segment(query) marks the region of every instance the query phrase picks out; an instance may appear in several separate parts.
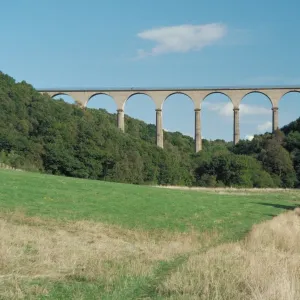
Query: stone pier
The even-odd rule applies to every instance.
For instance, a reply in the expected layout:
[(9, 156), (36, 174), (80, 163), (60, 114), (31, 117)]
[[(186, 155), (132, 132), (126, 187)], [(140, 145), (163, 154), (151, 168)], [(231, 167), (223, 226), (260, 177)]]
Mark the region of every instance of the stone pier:
[(156, 109), (156, 142), (157, 146), (163, 148), (163, 132), (162, 115), (162, 110), (160, 109)]
[(117, 112), (117, 125), (120, 130), (124, 132), (125, 131), (124, 120), (124, 110), (122, 109), (118, 109)]
[(235, 146), (239, 141), (240, 139), (240, 131), (239, 114), (239, 108), (234, 108), (233, 110), (234, 114), (233, 127), (233, 140)]
[(272, 110), (272, 126), (273, 132), (277, 130), (279, 128), (278, 113), (278, 107), (273, 107)]
[[(296, 92), (300, 93), (300, 86), (290, 87), (281, 86), (283, 87), (239, 87), (217, 88), (164, 88), (154, 89), (148, 88), (104, 89), (70, 89), (51, 89), (39, 90), (40, 93), (53, 97), (60, 95), (68, 95), (72, 97), (80, 107), (85, 107), (93, 96), (101, 94), (107, 95), (111, 97), (117, 106), (117, 125), (120, 130), (124, 132), (124, 109), (126, 101), (132, 96), (138, 94), (143, 94), (148, 96), (154, 101), (156, 109), (156, 142), (157, 146), (163, 148), (163, 127), (162, 110), (164, 102), (168, 97), (174, 94), (182, 94), (187, 96), (193, 101), (195, 112), (195, 152), (202, 151), (201, 118), (201, 104), (207, 96), (218, 93), (227, 96), (231, 101), (233, 105), (233, 141), (236, 145), (240, 139), (239, 108), (241, 102), (246, 95), (253, 93), (259, 93), (265, 95), (270, 101), (272, 105), (272, 116), (273, 122), (272, 127), (273, 131), (279, 128), (278, 119), (278, 110), (279, 102), (285, 94), (292, 92)], [(215, 125), (216, 131), (218, 128), (218, 124), (216, 120)]]
[(196, 153), (202, 150), (202, 144), (201, 127), (201, 109), (195, 109), (195, 149)]

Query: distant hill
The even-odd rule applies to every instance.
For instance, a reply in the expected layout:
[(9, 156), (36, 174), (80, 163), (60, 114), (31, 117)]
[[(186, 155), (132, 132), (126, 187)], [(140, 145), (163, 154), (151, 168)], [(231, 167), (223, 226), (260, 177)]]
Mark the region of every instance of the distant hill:
[[(221, 140), (211, 142), (203, 140), (204, 151), (194, 154), (194, 141), (191, 137), (176, 133), (164, 132), (164, 149), (156, 148), (155, 141), (156, 130), (154, 126), (125, 115), (125, 134), (116, 127), (116, 115), (107, 113), (104, 109), (83, 109), (60, 100), (54, 100), (47, 96), (39, 94), (32, 86), (23, 81), (19, 83), (9, 76), (0, 71), (0, 162), (16, 168), (74, 177), (142, 184), (195, 185), (201, 186), (290, 187), (297, 186), (300, 178), (300, 169), (298, 161), (300, 140), (300, 119), (286, 126), (278, 134), (257, 136), (251, 141), (242, 141), (236, 146)], [(272, 149), (276, 149), (276, 154)]]

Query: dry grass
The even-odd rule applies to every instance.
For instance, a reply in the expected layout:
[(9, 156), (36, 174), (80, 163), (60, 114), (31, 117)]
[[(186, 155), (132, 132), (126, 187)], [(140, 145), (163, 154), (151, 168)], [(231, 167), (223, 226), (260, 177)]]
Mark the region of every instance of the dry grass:
[(12, 170), (17, 171), (23, 171), (21, 169), (17, 169), (13, 167), (8, 165), (1, 162), (0, 163), (0, 169)]
[(222, 187), (199, 187), (177, 186), (171, 186), (168, 185), (164, 186), (155, 186), (153, 187), (160, 188), (173, 189), (178, 190), (199, 191), (211, 192), (221, 194), (231, 194), (246, 195), (250, 195), (254, 193), (267, 193), (274, 192), (295, 193), (296, 191), (295, 189), (273, 188), (244, 188)]
[(156, 262), (160, 260), (168, 261), (176, 255), (193, 251), (201, 245), (200, 241), (210, 241), (214, 238), (192, 232), (187, 234), (158, 232), (151, 233), (140, 231), (126, 230), (118, 227), (84, 221), (57, 224), (57, 221), (46, 221), (35, 217), (29, 218), (20, 212), (0, 217), (0, 298), (11, 299), (22, 299), (26, 293), (48, 293), (43, 289), (25, 291), (21, 286), (22, 279), (30, 280), (34, 278), (48, 278), (58, 280), (83, 276), (87, 280), (92, 281), (100, 277), (109, 285), (120, 276), (125, 275), (141, 276), (150, 275)]
[(300, 300), (300, 225), (299, 208), (292, 212), (285, 213), (271, 220), (255, 226), (246, 238), (242, 242), (222, 245), (202, 254), (191, 255), (188, 261), (175, 271), (160, 285), (159, 290), (162, 295), (170, 295), (170, 299), (192, 299), (219, 300), (227, 299), (233, 300), (237, 299), (250, 300)]
[(158, 261), (168, 261), (180, 254), (190, 253), (189, 259), (163, 279), (157, 288), (157, 292), (164, 298), (173, 299), (238, 300), (300, 300), (300, 208), (254, 226), (243, 242), (224, 244), (200, 253), (200, 248), (216, 241), (217, 235), (201, 234), (195, 232), (185, 233), (152, 232), (123, 229), (119, 227), (85, 221), (65, 223), (26, 216), (22, 212), (0, 216), (0, 299), (22, 299), (29, 295), (31, 299), (48, 293), (46, 286), (36, 285), (23, 285), (24, 280), (28, 282), (36, 278), (44, 278), (62, 281), (81, 277), (91, 282), (100, 278), (105, 282), (108, 292), (120, 276), (152, 276)]

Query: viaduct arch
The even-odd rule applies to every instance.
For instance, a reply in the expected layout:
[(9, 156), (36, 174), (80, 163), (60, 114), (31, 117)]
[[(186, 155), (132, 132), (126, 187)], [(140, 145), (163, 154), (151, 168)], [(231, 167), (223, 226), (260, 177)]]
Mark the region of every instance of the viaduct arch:
[(272, 107), (272, 130), (274, 131), (279, 128), (278, 117), (278, 108), (279, 102), (283, 96), (291, 92), (296, 92), (300, 93), (300, 87), (262, 87), (258, 88), (200, 88), (178, 89), (112, 89), (86, 90), (64, 89), (57, 90), (53, 89), (43, 89), (39, 90), (40, 93), (49, 95), (51, 98), (60, 95), (67, 95), (72, 97), (78, 105), (84, 108), (92, 97), (99, 94), (104, 94), (109, 96), (115, 101), (117, 108), (117, 127), (124, 132), (125, 128), (124, 123), (124, 107), (127, 100), (134, 95), (139, 94), (144, 94), (148, 96), (154, 101), (156, 110), (156, 142), (157, 146), (163, 148), (163, 135), (162, 110), (164, 101), (173, 94), (183, 94), (190, 98), (194, 104), (195, 118), (195, 151), (198, 152), (202, 149), (201, 122), (201, 105), (205, 98), (212, 94), (219, 93), (223, 94), (229, 98), (233, 105), (233, 140), (234, 144), (238, 143), (240, 138), (239, 111), (240, 104), (243, 98), (249, 94), (254, 93), (259, 93), (264, 95), (270, 100)]

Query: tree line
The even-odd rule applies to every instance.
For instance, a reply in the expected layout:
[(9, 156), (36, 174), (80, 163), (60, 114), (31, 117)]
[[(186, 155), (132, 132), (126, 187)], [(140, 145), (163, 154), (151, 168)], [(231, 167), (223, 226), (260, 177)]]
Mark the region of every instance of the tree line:
[(203, 140), (203, 150), (195, 155), (193, 138), (177, 133), (164, 132), (164, 150), (155, 146), (156, 127), (125, 115), (125, 134), (116, 127), (116, 115), (107, 113), (104, 109), (82, 109), (75, 105), (68, 104), (61, 100), (54, 100), (37, 92), (32, 86), (24, 81), (16, 82), (12, 77), (0, 72), (0, 162), (17, 168), (57, 175), (138, 184), (152, 184), (220, 187), (224, 186), (241, 187), (281, 187), (285, 188), (300, 187), (300, 118), (272, 134), (256, 135), (252, 141), (241, 140), (237, 145), (221, 140), (211, 141)]

